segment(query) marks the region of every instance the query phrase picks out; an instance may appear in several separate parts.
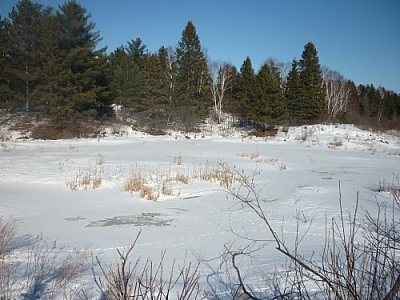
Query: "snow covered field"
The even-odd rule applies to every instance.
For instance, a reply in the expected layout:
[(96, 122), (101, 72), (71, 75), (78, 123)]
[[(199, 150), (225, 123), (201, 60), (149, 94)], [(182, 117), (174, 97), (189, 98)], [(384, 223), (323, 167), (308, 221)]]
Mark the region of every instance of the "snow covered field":
[[(237, 131), (215, 133), (210, 131), (189, 136), (174, 132), (164, 136), (152, 136), (125, 129), (118, 137), (108, 134), (103, 138), (48, 141), (38, 140), (20, 140), (11, 132), (3, 130), (0, 134), (3, 138), (0, 150), (0, 215), (5, 218), (12, 217), (18, 220), (19, 235), (41, 235), (50, 241), (56, 240), (59, 247), (66, 252), (76, 248), (91, 251), (105, 262), (116, 262), (116, 249), (127, 247), (135, 238), (139, 230), (143, 229), (135, 255), (159, 259), (161, 251), (166, 250), (166, 263), (176, 257), (178, 264), (187, 256), (187, 260), (203, 259), (209, 262), (200, 264), (202, 275), (201, 283), (204, 290), (218, 289), (217, 283), (218, 260), (208, 260), (218, 257), (224, 250), (224, 244), (243, 245), (247, 243), (233, 234), (232, 230), (256, 239), (270, 239), (266, 226), (255, 214), (243, 209), (218, 182), (207, 180), (202, 174), (220, 169), (222, 163), (250, 175), (256, 173), (255, 180), (268, 217), (278, 233), (284, 236), (289, 247), (295, 237), (298, 215), (307, 228), (310, 221), (312, 225), (299, 249), (306, 253), (322, 250), (326, 221), (339, 214), (339, 184), (345, 211), (353, 211), (358, 190), (361, 209), (372, 210), (376, 208), (376, 201), (386, 201), (390, 194), (378, 192), (379, 184), (398, 184), (400, 171), (400, 139), (394, 135), (376, 134), (348, 125), (315, 125), (281, 129), (275, 137), (265, 138), (248, 137)], [(247, 281), (253, 283), (254, 288), (263, 287), (262, 277), (285, 263), (285, 258), (274, 249), (275, 244), (270, 243), (256, 254), (250, 266), (243, 266)], [(139, 193), (124, 191), (125, 183), (135, 174), (141, 174), (158, 197), (156, 201), (140, 198)], [(166, 196), (162, 191), (163, 187), (169, 191)]]

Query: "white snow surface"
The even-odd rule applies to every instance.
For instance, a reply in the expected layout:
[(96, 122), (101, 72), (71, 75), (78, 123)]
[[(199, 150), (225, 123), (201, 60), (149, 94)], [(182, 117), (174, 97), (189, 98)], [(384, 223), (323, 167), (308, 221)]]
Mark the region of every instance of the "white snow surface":
[[(219, 261), (214, 259), (224, 251), (224, 246), (233, 243), (235, 248), (248, 243), (234, 234), (233, 230), (254, 239), (269, 239), (270, 235), (264, 223), (253, 213), (239, 205), (218, 182), (210, 182), (196, 178), (194, 174), (218, 167), (222, 162), (249, 175), (256, 173), (255, 180), (267, 216), (280, 236), (284, 237), (290, 249), (295, 237), (298, 215), (305, 225), (299, 231), (305, 230), (312, 219), (311, 226), (299, 249), (306, 255), (323, 248), (327, 221), (339, 214), (339, 196), (340, 192), (345, 210), (351, 212), (354, 208), (357, 192), (362, 210), (376, 210), (376, 201), (386, 201), (390, 194), (378, 192), (379, 181), (391, 184), (400, 172), (400, 138), (395, 135), (365, 131), (350, 125), (314, 125), (280, 129), (275, 137), (263, 138), (251, 137), (240, 131), (209, 128), (202, 133), (186, 135), (176, 132), (163, 136), (152, 136), (121, 127), (121, 134), (114, 136), (108, 130), (105, 138), (58, 140), (53, 141), (22, 139), (15, 133), (3, 128), (0, 152), (0, 215), (6, 219), (10, 217), (18, 220), (19, 236), (42, 234), (46, 240), (53, 241), (65, 252), (75, 249), (93, 252), (105, 263), (116, 262), (117, 249), (125, 248), (133, 242), (139, 230), (143, 230), (134, 256), (151, 257), (157, 261), (162, 251), (166, 251), (166, 265), (171, 264), (174, 257), (179, 265), (184, 260), (207, 260), (200, 267), (202, 276), (201, 283), (203, 291), (218, 289), (210, 278), (218, 271)], [(248, 283), (255, 289), (263, 287), (262, 277), (285, 264), (286, 259), (274, 249), (275, 244), (271, 242), (255, 254), (251, 263), (244, 262), (242, 266)], [(189, 183), (167, 181), (174, 195), (160, 195), (157, 201), (142, 199), (139, 194), (124, 191), (124, 182), (134, 173), (140, 173), (146, 177), (148, 184), (158, 192), (167, 174), (188, 174)], [(83, 174), (100, 177), (102, 182), (96, 189), (79, 187), (73, 191), (68, 184), (82, 178)]]

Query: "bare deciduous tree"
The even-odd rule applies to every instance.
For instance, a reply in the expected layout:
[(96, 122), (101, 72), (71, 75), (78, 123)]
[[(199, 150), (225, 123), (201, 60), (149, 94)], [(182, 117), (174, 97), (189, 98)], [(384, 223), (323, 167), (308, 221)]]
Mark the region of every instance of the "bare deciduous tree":
[(226, 91), (231, 88), (232, 80), (232, 66), (227, 63), (222, 63), (212, 62), (209, 67), (209, 71), (211, 75), (211, 81), (210, 88), (213, 100), (214, 108), (214, 112), (217, 118), (219, 125), (222, 121), (223, 107)]
[(350, 90), (349, 86), (343, 76), (342, 76), (337, 72), (324, 68), (323, 73), (326, 96), (327, 113), (332, 117), (336, 117), (339, 116), (347, 111), (348, 100), (350, 94)]

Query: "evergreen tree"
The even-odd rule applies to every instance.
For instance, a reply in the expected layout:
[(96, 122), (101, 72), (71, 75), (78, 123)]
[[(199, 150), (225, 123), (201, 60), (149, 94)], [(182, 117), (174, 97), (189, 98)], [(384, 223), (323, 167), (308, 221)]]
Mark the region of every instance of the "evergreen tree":
[(11, 95), (12, 95), (10, 87), (11, 78), (10, 69), (10, 57), (9, 53), (10, 49), (10, 35), (11, 25), (8, 19), (2, 19), (0, 15), (0, 108), (8, 108), (12, 105), (11, 100)]
[(99, 41), (99, 33), (94, 31), (95, 24), (89, 21), (90, 17), (86, 12), (86, 10), (74, 0), (70, 0), (59, 7), (60, 11), (56, 14), (61, 27), (61, 33), (60, 48), (63, 54), (64, 59), (63, 64), (64, 68), (60, 75), (61, 79), (60, 86), (62, 96), (62, 103), (59, 103), (57, 111), (54, 112), (57, 122), (62, 124), (66, 121), (99, 117), (111, 114), (111, 107), (112, 95), (109, 89), (109, 79), (107, 75), (107, 57), (105, 54), (105, 48), (97, 50), (95, 49)]
[(42, 117), (47, 117), (55, 109), (60, 100), (59, 80), (58, 76), (62, 71), (63, 66), (62, 65), (63, 60), (59, 45), (59, 37), (61, 32), (59, 24), (56, 19), (52, 8), (47, 7), (41, 23), (42, 24), (40, 32), (40, 40), (38, 52), (38, 58), (40, 62), (40, 66), (41, 72), (40, 79), (36, 87), (36, 93), (38, 100), (37, 99), (36, 111), (39, 112)]
[(301, 96), (300, 94), (301, 90), (300, 75), (298, 69), (298, 61), (294, 59), (292, 62), (292, 67), (288, 74), (286, 83), (285, 94), (285, 98), (289, 117), (293, 121), (291, 122), (297, 123), (301, 117), (301, 109), (300, 111), (301, 103)]
[(122, 46), (118, 48), (110, 55), (109, 62), (111, 77), (110, 87), (115, 95), (116, 99), (116, 104), (120, 105), (123, 113), (123, 118), (127, 112), (134, 107), (134, 103), (139, 94), (140, 90), (140, 83), (137, 76), (138, 68), (136, 67), (132, 56), (128, 54), (125, 47)]
[(132, 83), (135, 88), (130, 96), (131, 101), (129, 107), (131, 107), (135, 112), (139, 113), (147, 109), (145, 102), (145, 99), (143, 99), (143, 89), (145, 88), (144, 75), (145, 70), (144, 70), (148, 55), (146, 46), (139, 37), (134, 40), (128, 41), (127, 52), (128, 57), (129, 61), (133, 63), (132, 77)]
[(182, 34), (182, 37), (176, 50), (176, 58), (177, 70), (175, 89), (175, 102), (178, 110), (178, 114), (183, 117), (186, 127), (190, 129), (195, 125), (196, 120), (206, 115), (209, 104), (209, 91), (208, 87), (209, 81), (207, 62), (206, 58), (201, 48), (200, 41), (193, 23), (189, 21)]
[(325, 90), (323, 86), (323, 79), (322, 72), (317, 53), (317, 51), (313, 43), (310, 42), (305, 45), (299, 64), (300, 81), (301, 89), (300, 91), (299, 116), (302, 120), (309, 121), (315, 119), (323, 113), (325, 106)]
[(388, 91), (386, 97), (386, 115), (389, 120), (396, 121), (397, 117), (400, 113), (400, 96), (392, 91)]
[(23, 103), (26, 111), (33, 110), (35, 105), (35, 89), (40, 80), (41, 74), (41, 64), (39, 52), (41, 37), (41, 29), (44, 11), (43, 10), (43, 5), (26, 0), (22, 0), (11, 10), (10, 17), (12, 24), (10, 38), (10, 49), (9, 54), (11, 58), (10, 73), (10, 87), (13, 93), (14, 100), (18, 103)]
[(139, 66), (140, 69), (144, 63), (144, 60), (147, 55), (147, 47), (142, 41), (140, 38), (136, 38), (135, 40), (131, 39), (131, 41), (128, 41), (128, 48), (127, 46), (128, 53), (133, 59), (134, 64)]
[(130, 110), (133, 114), (144, 110), (143, 104), (143, 100), (141, 97), (142, 89), (144, 85), (144, 79), (143, 77), (145, 61), (147, 56), (147, 50), (146, 45), (143, 44), (140, 38), (136, 38), (135, 40), (128, 41), (128, 46), (122, 46), (116, 49), (110, 56), (111, 87), (117, 98), (117, 103), (122, 106), (123, 112), (126, 113)]
[(141, 97), (143, 100), (144, 109), (142, 114), (145, 118), (148, 126), (154, 128), (158, 128), (161, 126), (165, 126), (169, 113), (169, 109), (168, 92), (165, 86), (163, 68), (161, 59), (158, 54), (150, 54), (145, 61), (143, 79), (144, 77), (144, 84), (141, 93)]
[(280, 76), (277, 68), (274, 62), (270, 60), (263, 65), (257, 75), (257, 93), (256, 106), (257, 108), (256, 113), (258, 121), (260, 125), (275, 124), (285, 119), (286, 113), (285, 114), (286, 109), (280, 84)]
[(357, 88), (355, 84), (351, 81), (349, 80), (346, 84), (346, 88), (349, 92), (348, 97), (348, 102), (347, 109), (345, 117), (346, 118), (342, 120), (342, 122), (346, 121), (347, 122), (359, 122), (358, 118), (360, 115), (359, 104)]
[(248, 125), (253, 125), (254, 122), (256, 122), (256, 110), (255, 106), (256, 88), (256, 79), (255, 74), (250, 57), (246, 57), (240, 69), (240, 74), (236, 90), (236, 96), (240, 104), (241, 108), (241, 117), (244, 122)]

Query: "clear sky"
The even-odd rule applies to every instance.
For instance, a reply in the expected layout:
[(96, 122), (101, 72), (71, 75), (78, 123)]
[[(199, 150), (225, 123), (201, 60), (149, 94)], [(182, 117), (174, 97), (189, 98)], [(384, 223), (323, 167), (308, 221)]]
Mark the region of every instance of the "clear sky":
[[(377, 87), (381, 85), (400, 94), (400, 0), (204, 0), (77, 0), (89, 12), (103, 40), (99, 46), (108, 46), (108, 52), (115, 50), (118, 46), (127, 45), (127, 41), (140, 37), (150, 52), (155, 52), (162, 46), (176, 46), (188, 21), (191, 20), (195, 25), (202, 47), (207, 50), (207, 55), (210, 60), (230, 62), (240, 68), (247, 55), (250, 57), (256, 72), (265, 60), (271, 57), (283, 63), (300, 58), (305, 44), (310, 41), (315, 44), (321, 64), (341, 73), (345, 77), (352, 80), (357, 84), (373, 84)], [(17, 0), (0, 0), (0, 16), (5, 17), (17, 3)], [(65, 0), (38, 0), (37, 2), (57, 8)]]

